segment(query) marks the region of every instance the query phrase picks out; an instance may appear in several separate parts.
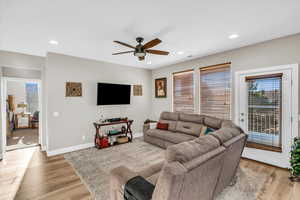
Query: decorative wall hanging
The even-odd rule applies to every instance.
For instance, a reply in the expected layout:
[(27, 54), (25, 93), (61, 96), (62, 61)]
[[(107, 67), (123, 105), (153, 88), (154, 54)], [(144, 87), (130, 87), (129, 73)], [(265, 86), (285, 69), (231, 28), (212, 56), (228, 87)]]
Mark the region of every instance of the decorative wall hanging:
[(166, 98), (167, 96), (167, 79), (165, 78), (158, 78), (160, 79), (155, 79), (155, 97), (158, 98)]
[(142, 96), (142, 85), (133, 85), (133, 95), (136, 96)]
[(66, 97), (81, 97), (82, 95), (82, 83), (76, 82), (66, 82)]

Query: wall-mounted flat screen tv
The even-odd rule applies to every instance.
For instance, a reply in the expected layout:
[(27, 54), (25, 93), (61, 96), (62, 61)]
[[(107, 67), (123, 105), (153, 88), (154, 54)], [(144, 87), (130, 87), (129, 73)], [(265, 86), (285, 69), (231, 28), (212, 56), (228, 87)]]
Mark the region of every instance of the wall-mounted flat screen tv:
[(117, 105), (130, 104), (131, 89), (131, 85), (116, 84), (104, 83), (98, 83), (97, 88), (97, 105)]

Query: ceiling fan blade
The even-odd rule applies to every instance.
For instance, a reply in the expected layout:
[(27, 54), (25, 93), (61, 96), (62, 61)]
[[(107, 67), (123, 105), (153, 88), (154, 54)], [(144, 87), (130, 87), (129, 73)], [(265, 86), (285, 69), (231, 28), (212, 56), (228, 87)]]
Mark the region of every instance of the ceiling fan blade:
[(127, 51), (123, 52), (114, 53), (111, 55), (116, 55), (129, 53), (133, 53), (135, 51)]
[(146, 50), (147, 53), (161, 55), (168, 55), (169, 53), (169, 52), (157, 50)]
[(150, 41), (143, 45), (144, 50), (145, 49), (148, 49), (153, 47), (157, 45), (162, 42), (160, 39), (156, 38), (156, 39)]
[(139, 61), (143, 61), (145, 58), (145, 56), (141, 57), (137, 57), (139, 58)]
[(118, 41), (114, 41), (114, 42), (125, 46), (131, 48), (135, 49), (136, 48), (128, 44)]

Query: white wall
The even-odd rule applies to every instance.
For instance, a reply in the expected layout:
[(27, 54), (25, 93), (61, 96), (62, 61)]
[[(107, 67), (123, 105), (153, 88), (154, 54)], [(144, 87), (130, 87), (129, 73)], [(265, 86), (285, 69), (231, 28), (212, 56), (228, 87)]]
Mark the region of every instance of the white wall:
[[(172, 73), (175, 72), (193, 68), (195, 71), (195, 98), (196, 112), (200, 113), (199, 87), (199, 67), (203, 67), (222, 63), (231, 62), (232, 76), (232, 83), (234, 83), (234, 72), (240, 70), (253, 69), (262, 67), (275, 66), (289, 64), (300, 63), (300, 34), (273, 40), (237, 49), (204, 57), (185, 62), (164, 67), (152, 71), (152, 86), (154, 86), (154, 79), (163, 77), (167, 77), (167, 89), (168, 97), (164, 99), (162, 98), (155, 98), (154, 87), (152, 87), (152, 119), (158, 119), (160, 112), (166, 110), (172, 111)], [(234, 105), (234, 84), (232, 90), (232, 105)], [(234, 108), (232, 108), (232, 113), (234, 113)]]
[[(99, 119), (102, 113), (106, 117), (120, 117), (126, 116), (134, 120), (133, 127), (133, 132), (138, 133), (142, 132), (143, 121), (150, 117), (151, 109), (151, 71), (147, 70), (113, 64), (52, 53), (48, 53), (46, 61), (46, 65), (44, 77), (45, 89), (45, 99), (47, 115), (45, 116), (47, 119), (48, 151), (54, 151), (59, 149), (87, 143), (92, 143), (94, 138), (95, 130), (93, 126), (93, 122)], [(97, 90), (97, 82), (102, 82), (126, 84), (141, 84), (143, 87), (143, 96), (131, 96), (131, 105), (115, 106), (96, 106)], [(69, 81), (72, 82), (82, 82), (83, 97), (65, 97), (65, 83)], [(54, 111), (59, 113), (58, 117), (53, 116)], [(82, 138), (82, 135), (86, 137), (85, 142)]]

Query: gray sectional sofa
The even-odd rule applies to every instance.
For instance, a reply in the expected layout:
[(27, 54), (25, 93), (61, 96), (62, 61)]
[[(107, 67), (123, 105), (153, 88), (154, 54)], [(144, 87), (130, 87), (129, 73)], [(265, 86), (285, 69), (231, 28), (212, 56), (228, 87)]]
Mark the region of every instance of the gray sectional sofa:
[[(140, 172), (135, 172), (123, 166), (117, 168), (111, 171), (111, 175), (110, 179), (111, 183), (110, 194), (111, 200), (119, 200), (123, 199), (123, 190), (124, 186), (128, 180), (138, 175), (143, 177), (155, 186), (152, 198), (152, 200), (212, 200), (227, 186), (231, 183), (235, 176), (247, 137), (240, 128), (234, 125), (231, 121), (218, 119), (202, 115), (191, 115), (180, 113), (163, 112), (159, 120), (169, 123), (169, 130), (163, 130), (149, 129), (148, 125), (144, 125), (144, 137), (145, 141), (166, 149), (165, 157), (165, 161), (154, 165)], [(215, 129), (215, 131), (204, 136), (200, 136), (202, 132), (199, 132), (201, 126), (208, 126)]]
[(218, 129), (228, 127), (232, 127), (239, 128), (230, 121), (228, 120), (223, 120), (213, 117), (203, 115), (195, 114), (187, 114), (176, 112), (162, 112), (160, 116), (159, 122), (166, 123), (169, 125), (168, 130), (150, 129), (150, 124), (145, 124), (143, 129), (144, 137), (144, 141), (158, 146), (162, 148), (166, 148), (170, 145), (177, 144), (182, 142), (189, 141), (193, 140), (199, 137), (204, 126), (209, 128)]

